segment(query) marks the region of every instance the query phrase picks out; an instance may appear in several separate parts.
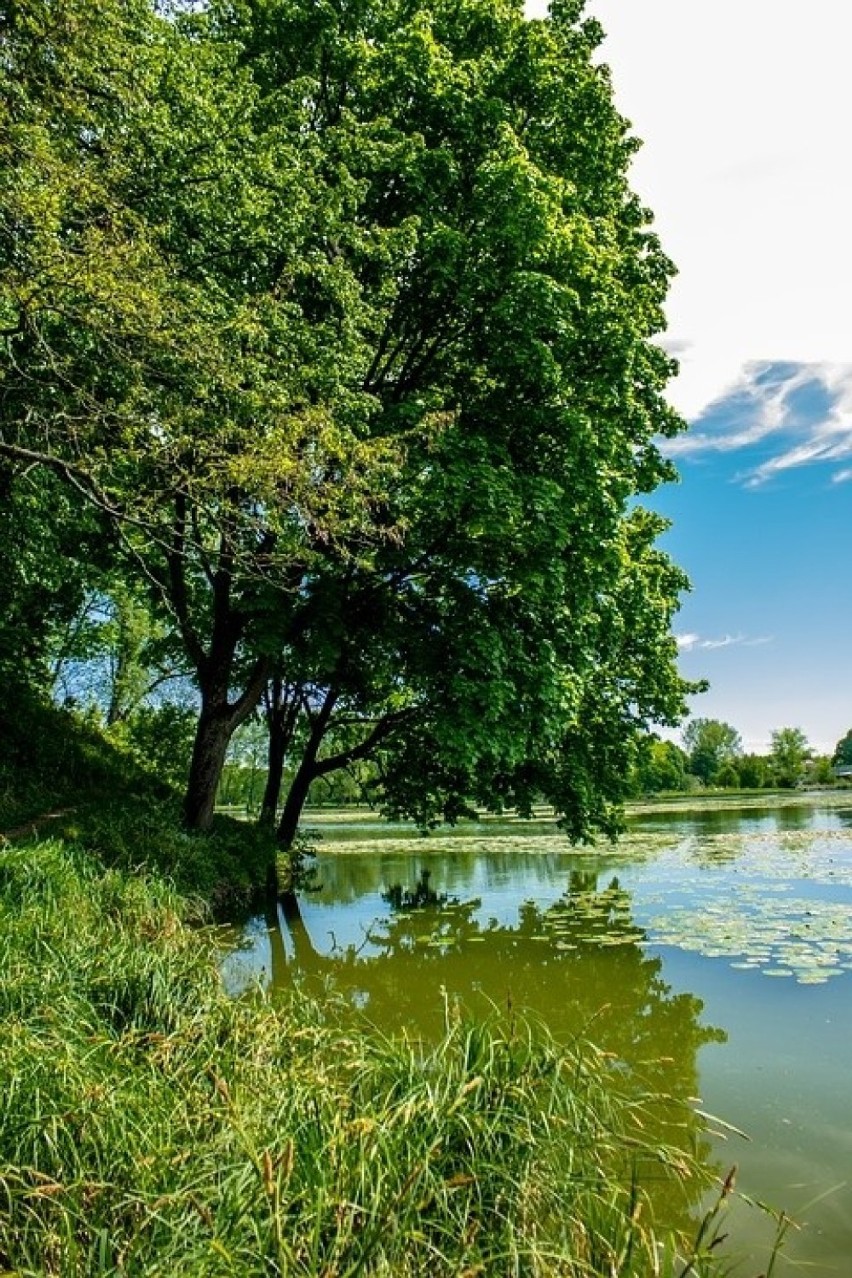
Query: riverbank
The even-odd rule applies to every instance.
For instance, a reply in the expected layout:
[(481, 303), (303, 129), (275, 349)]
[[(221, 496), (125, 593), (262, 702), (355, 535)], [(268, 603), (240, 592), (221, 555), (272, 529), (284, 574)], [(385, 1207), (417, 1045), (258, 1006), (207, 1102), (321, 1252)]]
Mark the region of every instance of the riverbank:
[(679, 1272), (693, 1258), (696, 1274), (716, 1273), (711, 1229), (695, 1256), (651, 1220), (649, 1188), (664, 1175), (690, 1194), (700, 1185), (701, 1170), (683, 1150), (645, 1146), (641, 1102), (625, 1095), (617, 1066), (589, 1046), (561, 1049), (542, 1028), (531, 1031), (504, 1018), (485, 1026), (452, 1021), (435, 1047), (358, 1032), (345, 1016), (296, 997), (276, 1006), (259, 994), (235, 1001), (224, 994), (217, 972), (217, 932), (200, 926), (197, 908), (154, 875), (106, 868), (80, 846), (51, 839), (4, 847), (0, 861), (0, 926), (3, 980), (0, 996), (0, 1254), (7, 1269), (21, 1275), (160, 1274), (425, 1275), (645, 1275)]
[[(721, 1273), (714, 1220), (700, 1231), (687, 1206), (704, 1200), (711, 1176), (686, 1147), (650, 1142), (645, 1110), (656, 1101), (631, 1087), (622, 1062), (585, 1043), (559, 1044), (543, 1027), (527, 1028), (509, 1012), (474, 1025), (448, 1013), (444, 1034), (431, 1044), (379, 1034), (329, 990), (317, 1001), (295, 988), (285, 996), (228, 997), (220, 979), (221, 932), (210, 924), (214, 913), (247, 901), (267, 852), (250, 826), (223, 818), (211, 838), (181, 832), (174, 797), (73, 718), (43, 707), (6, 704), (0, 767), (0, 831), (0, 885), (0, 1268), (22, 1277), (181, 1274), (187, 1278), (271, 1275), (410, 1278), (508, 1275), (590, 1278)], [(681, 1210), (655, 1212), (664, 1183)], [(691, 1139), (698, 1120), (683, 1099)]]

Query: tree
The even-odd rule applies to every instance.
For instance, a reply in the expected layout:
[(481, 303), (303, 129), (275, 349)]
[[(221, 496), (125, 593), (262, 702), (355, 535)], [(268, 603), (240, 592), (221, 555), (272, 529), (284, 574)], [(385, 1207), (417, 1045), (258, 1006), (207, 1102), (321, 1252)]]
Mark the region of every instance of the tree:
[(741, 779), (740, 774), (736, 765), (732, 760), (728, 760), (722, 766), (717, 773), (714, 779), (716, 785), (726, 789), (736, 789), (740, 787), (741, 783)]
[(769, 768), (767, 758), (750, 752), (738, 758), (737, 765), (740, 783), (744, 789), (757, 789), (764, 788), (768, 783)]
[(649, 738), (641, 745), (631, 777), (631, 792), (637, 795), (653, 794), (665, 791), (682, 791), (686, 785), (686, 770), (687, 758), (683, 750), (673, 742)]
[(835, 767), (841, 766), (848, 767), (852, 766), (852, 728), (837, 743), (831, 761)]
[[(265, 89), (278, 92), (299, 65), (321, 68), (314, 122), (339, 152), (341, 105), (368, 130), (381, 120), (382, 147), (346, 151), (365, 185), (358, 218), (395, 234), (405, 254), (383, 270), (383, 288), (392, 287), (366, 375), (380, 406), (379, 429), (418, 418), (418, 404), (432, 405), (441, 428), (410, 435), (391, 508), (404, 535), (379, 547), (369, 572), (342, 573), (322, 597), (327, 662), (310, 670), (312, 727), (280, 827), (285, 844), (311, 776), (366, 749), (377, 754), (386, 804), (425, 821), (457, 815), (475, 802), (526, 810), (539, 794), (552, 797), (577, 837), (609, 822), (636, 731), (654, 717), (676, 717), (683, 689), (672, 675), (668, 615), (683, 579), (652, 545), (662, 525), (644, 511), (626, 514), (630, 493), (651, 488), (669, 473), (652, 443), (653, 432), (679, 428), (660, 395), (669, 369), (646, 340), (659, 324), (668, 267), (623, 176), (632, 144), (613, 109), (607, 77), (591, 61), (599, 30), (577, 22), (577, 7), (561, 6), (552, 23), (526, 23), (517, 7), (438, 4), (420, 12), (391, 5), (343, 20), (326, 10), (310, 54), (281, 9), (252, 9), (243, 40), (249, 64)], [(344, 726), (357, 738), (348, 751), (324, 757), (321, 736)], [(355, 643), (353, 620), (366, 612), (371, 623)], [(376, 289), (372, 263), (362, 285)]]
[(228, 740), (257, 704), (275, 646), (287, 638), (288, 605), (315, 555), (328, 556), (342, 527), (366, 543), (367, 504), (382, 495), (366, 478), (371, 459), (391, 453), (386, 437), (368, 440), (371, 398), (361, 387), (364, 362), (357, 283), (334, 245), (371, 239), (373, 253), (382, 254), (381, 235), (365, 232), (350, 218), (351, 191), (311, 136), (301, 80), (278, 95), (279, 116), (269, 128), (257, 119), (257, 91), (236, 66), (236, 45), (210, 37), (205, 17), (162, 18), (143, 0), (101, 6), (23, 0), (5, 17), (3, 76), (11, 104), (0, 146), (5, 182), (0, 220), (0, 304), (9, 351), (0, 424), (0, 450), (21, 473), (37, 465), (57, 476), (112, 524), (125, 571), (142, 575), (169, 621), (199, 684), (200, 710), (185, 803), (187, 824), (207, 827)]
[(774, 730), (771, 735), (770, 764), (776, 784), (783, 788), (793, 788), (804, 778), (807, 761), (811, 758), (812, 752), (805, 735), (800, 729), (787, 727)]
[[(49, 648), (54, 700), (95, 708), (109, 729), (126, 720), (154, 697), (161, 701), (165, 689), (173, 690), (178, 682), (186, 684), (186, 670), (164, 661), (161, 647), (166, 633), (152, 615), (148, 600), (140, 593), (136, 593), (116, 570), (96, 575), (89, 567), (88, 586), (77, 610), (55, 634)], [(182, 705), (187, 702), (185, 685)]]
[(295, 7), (285, 2), (218, 4), (168, 22), (141, 0), (99, 8), (22, 0), (19, 9), (39, 21), (13, 23), (4, 47), (4, 72), (16, 72), (17, 132), (0, 158), (14, 176), (2, 226), (11, 228), (3, 284), (14, 353), (0, 447), (15, 465), (47, 467), (114, 525), (123, 568), (145, 580), (196, 676), (201, 705), (184, 807), (189, 826), (208, 827), (228, 742), (274, 679), (291, 779), (278, 832), (287, 846), (313, 780), (373, 757), (386, 807), (429, 823), (482, 805), (528, 812), (541, 796), (555, 805), (574, 839), (612, 829), (637, 742), (653, 722), (675, 723), (684, 711), (670, 622), (686, 580), (654, 543), (666, 524), (636, 502), (674, 473), (654, 442), (683, 426), (663, 397), (673, 365), (655, 342), (671, 269), (625, 176), (635, 144), (613, 105), (607, 70), (594, 60), (602, 32), (569, 0), (555, 1), (550, 19), (528, 23), (515, 0)]
[(815, 755), (807, 762), (805, 780), (807, 785), (830, 785), (834, 779), (834, 776), (831, 757), (827, 755)]
[(697, 718), (689, 721), (685, 727), (682, 736), (684, 748), (688, 754), (690, 771), (707, 784), (713, 783), (723, 766), (736, 758), (742, 751), (740, 735), (731, 725), (721, 721), (705, 718)]

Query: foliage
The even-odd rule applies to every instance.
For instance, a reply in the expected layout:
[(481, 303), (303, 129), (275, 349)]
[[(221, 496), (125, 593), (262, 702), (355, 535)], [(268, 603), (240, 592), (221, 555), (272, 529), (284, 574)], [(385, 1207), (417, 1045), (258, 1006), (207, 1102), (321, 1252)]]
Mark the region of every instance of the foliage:
[(741, 787), (749, 789), (759, 789), (771, 783), (769, 763), (768, 759), (754, 753), (747, 753), (737, 758), (736, 765)]
[(181, 828), (178, 798), (159, 775), (147, 770), (132, 751), (118, 748), (97, 724), (39, 701), (26, 691), (11, 686), (0, 709), (0, 836), (36, 822), (39, 827), (82, 840), (107, 864), (131, 871), (146, 865), (166, 876), (182, 891), (200, 899), (218, 916), (246, 907), (262, 887), (273, 847), (268, 833), (219, 816), (208, 839), (188, 833)]
[(179, 790), (185, 782), (196, 727), (197, 713), (193, 707), (169, 702), (164, 702), (156, 706), (142, 706), (132, 715), (118, 722), (110, 731), (110, 738), (125, 748), (138, 763), (173, 788)]
[(643, 1112), (654, 1098), (626, 1098), (619, 1070), (589, 1046), (558, 1047), (542, 1029), (452, 1021), (433, 1049), (336, 1025), (313, 1005), (275, 1007), (261, 998), (233, 1000), (224, 995), (215, 972), (215, 936), (186, 928), (186, 903), (155, 879), (100, 870), (82, 851), (53, 842), (7, 849), (0, 877), (2, 967), (9, 975), (0, 992), (0, 1245), (6, 1264), (31, 1276), (171, 1272), (195, 1275), (359, 1273), (399, 1278), (481, 1272), (592, 1277), (721, 1272), (717, 1231), (707, 1220), (695, 1245), (675, 1241), (652, 1221), (649, 1184), (662, 1177), (700, 1187), (700, 1171), (685, 1149), (648, 1146), (643, 1135)]
[(86, 590), (86, 576), (78, 557), (83, 551), (91, 564), (97, 565), (104, 555), (105, 531), (90, 511), (81, 511), (62, 484), (53, 475), (42, 472), (16, 473), (0, 456), (0, 679), (19, 683), (24, 678), (43, 688), (50, 684), (54, 645), (78, 612)]
[(665, 791), (680, 791), (686, 789), (686, 754), (673, 742), (648, 738), (642, 745), (632, 772), (630, 786), (632, 795), (654, 794)]
[(832, 758), (832, 762), (834, 766), (852, 766), (852, 728), (837, 742)]
[(163, 786), (109, 746), (96, 726), (80, 719), (69, 711), (56, 709), (17, 684), (7, 684), (0, 707), (0, 830), (4, 831), (34, 818), (86, 802), (96, 803), (119, 792), (135, 789), (153, 801), (161, 801), (167, 792)]
[(714, 719), (696, 718), (689, 721), (685, 727), (682, 736), (684, 748), (688, 754), (690, 771), (700, 777), (705, 784), (712, 783), (723, 766), (731, 762), (742, 753), (741, 739), (736, 729), (729, 724)]
[(831, 756), (825, 755), (815, 755), (806, 763), (806, 784), (829, 785), (833, 782), (834, 776)]
[(771, 738), (770, 761), (775, 781), (781, 788), (793, 788), (804, 779), (807, 762), (811, 756), (812, 752), (805, 735), (799, 728), (787, 728), (774, 729)]
[(626, 177), (635, 143), (614, 107), (608, 74), (595, 57), (602, 32), (576, 5), (556, 4), (548, 20), (527, 21), (519, 4), (474, 1), (336, 6), (219, 3), (164, 12), (151, 2), (19, 0), (4, 20), (2, 74), (11, 92), (0, 141), (0, 302), (9, 353), (0, 418), (0, 447), (20, 480), (36, 462), (112, 527), (112, 561), (150, 590), (180, 663), (193, 669), (201, 703), (184, 810), (189, 826), (207, 828), (229, 741), (275, 672), (299, 693), (284, 841), (288, 843), (311, 782), (370, 756), (386, 807), (427, 823), (477, 805), (526, 811), (540, 794), (556, 805), (574, 839), (613, 829), (636, 741), (652, 722), (674, 723), (684, 710), (669, 623), (686, 580), (654, 544), (665, 523), (635, 503), (674, 473), (656, 443), (682, 426), (663, 395), (674, 366), (656, 342), (671, 268)]
[(138, 709), (152, 704), (152, 697), (160, 704), (164, 687), (173, 687), (184, 671), (163, 661), (164, 626), (152, 615), (148, 599), (136, 592), (115, 569), (101, 574), (101, 579), (87, 590), (78, 609), (61, 631), (54, 635), (50, 648), (54, 699), (79, 707), (95, 709), (108, 726), (127, 720)]
[(736, 789), (742, 784), (740, 772), (734, 762), (728, 761), (719, 769), (714, 778), (714, 783), (722, 788), (731, 789)]

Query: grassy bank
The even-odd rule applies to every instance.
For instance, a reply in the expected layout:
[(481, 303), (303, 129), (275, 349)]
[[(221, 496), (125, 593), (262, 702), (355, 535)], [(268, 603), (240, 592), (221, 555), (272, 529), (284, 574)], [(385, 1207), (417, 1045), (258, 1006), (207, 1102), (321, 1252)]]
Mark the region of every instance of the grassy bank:
[(27, 690), (13, 686), (5, 689), (0, 708), (0, 835), (17, 839), (29, 833), (53, 834), (84, 845), (104, 865), (133, 872), (141, 863), (164, 876), (182, 893), (202, 898), (215, 915), (231, 916), (252, 901), (265, 877), (271, 836), (245, 822), (218, 815), (210, 835), (191, 834), (181, 828), (179, 796), (109, 740), (94, 726), (33, 697)]
[[(261, 993), (237, 1001), (226, 996), (218, 977), (219, 943), (209, 910), (249, 899), (268, 852), (248, 826), (222, 819), (212, 837), (189, 836), (178, 828), (176, 798), (88, 727), (47, 707), (9, 697), (0, 715), (0, 837), (0, 887), (0, 1274), (82, 1278), (89, 1275), (229, 1276), (528, 1278), (646, 1278), (724, 1274), (711, 1221), (694, 1244), (674, 1230), (700, 1196), (706, 1173), (685, 1149), (648, 1145), (646, 1118), (657, 1102), (630, 1090), (619, 1066), (588, 1045), (564, 1050), (546, 1032), (499, 1021), (479, 1026), (453, 1021), (434, 1046), (387, 1039), (352, 1020), (330, 997), (322, 1007), (297, 996), (275, 1006)], [(684, 1109), (684, 1146), (696, 1137), (696, 1117)]]
[(81, 848), (52, 840), (4, 847), (0, 861), (0, 1263), (18, 1275), (395, 1275), (630, 1275), (716, 1273), (710, 1246), (687, 1272), (688, 1249), (664, 1248), (651, 1222), (647, 1186), (662, 1177), (690, 1181), (699, 1171), (682, 1151), (643, 1147), (642, 1102), (621, 1097), (615, 1071), (591, 1048), (564, 1052), (544, 1034), (506, 1026), (449, 1025), (444, 1040), (431, 1048), (352, 1032), (330, 1011), (302, 1003), (276, 1008), (260, 997), (237, 1001), (225, 997), (216, 974), (216, 933), (197, 929), (186, 901), (155, 877), (105, 867)]

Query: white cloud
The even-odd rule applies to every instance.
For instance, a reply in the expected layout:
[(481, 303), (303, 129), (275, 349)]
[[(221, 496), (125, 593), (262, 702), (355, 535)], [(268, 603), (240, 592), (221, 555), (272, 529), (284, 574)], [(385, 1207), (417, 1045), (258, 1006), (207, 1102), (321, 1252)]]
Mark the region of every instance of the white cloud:
[[(687, 456), (709, 452), (730, 452), (763, 442), (772, 442), (772, 455), (743, 474), (743, 482), (753, 487), (783, 470), (814, 463), (834, 463), (852, 458), (852, 364), (819, 363), (793, 365), (787, 364), (751, 363), (723, 396), (711, 403), (688, 433), (663, 443), (668, 456)], [(796, 399), (798, 390), (819, 390), (825, 402), (824, 412), (804, 414)], [(832, 476), (836, 483), (852, 478), (852, 469), (843, 468)]]
[[(730, 452), (763, 442), (771, 446), (771, 455), (743, 474), (743, 482), (754, 487), (784, 470), (815, 463), (834, 463), (852, 458), (852, 364), (819, 363), (802, 365), (751, 363), (723, 397), (711, 404), (688, 433), (663, 444), (669, 456), (685, 456), (711, 452)], [(818, 411), (803, 411), (796, 394), (807, 389), (818, 392), (825, 405)], [(852, 469), (845, 467), (831, 476), (837, 483), (852, 477)]]
[(735, 635), (727, 634), (719, 638), (704, 638), (694, 633), (683, 633), (674, 635), (679, 651), (688, 652), (695, 650), (712, 650), (736, 646), (744, 646), (751, 647), (764, 645), (772, 642), (772, 636), (765, 636), (750, 638), (741, 634)]
[[(852, 258), (847, 224), (852, 198), (852, 167), (846, 163), (852, 94), (847, 62), (852, 41), (852, 5), (846, 0), (813, 0), (806, 9), (790, 0), (589, 0), (587, 11), (600, 19), (608, 35), (601, 54), (612, 67), (617, 102), (645, 143), (634, 164), (633, 185), (654, 211), (664, 247), (680, 269), (670, 295), (668, 348), (676, 347), (683, 368), (671, 391), (674, 402), (690, 418), (738, 383), (744, 368), (755, 361), (842, 362), (849, 359), (848, 299), (852, 294)], [(530, 0), (528, 13), (544, 12), (544, 0)]]

